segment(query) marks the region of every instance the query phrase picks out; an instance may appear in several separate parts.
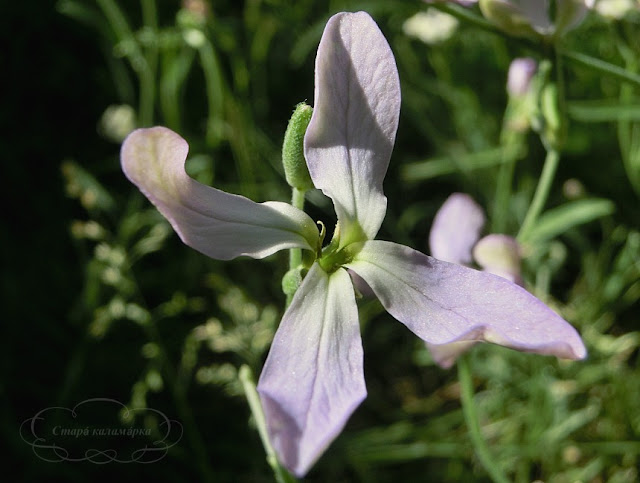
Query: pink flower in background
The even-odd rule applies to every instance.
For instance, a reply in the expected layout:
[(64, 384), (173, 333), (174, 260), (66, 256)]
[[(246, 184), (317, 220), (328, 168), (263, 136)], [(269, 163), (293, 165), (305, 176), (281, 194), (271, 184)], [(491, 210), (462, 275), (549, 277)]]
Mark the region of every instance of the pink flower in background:
[(485, 224), (485, 216), (481, 207), (468, 195), (460, 193), (451, 194), (436, 214), (429, 236), (429, 244), (432, 256), (440, 260), (472, 267), (473, 261), (484, 270), (507, 279), (522, 286), (520, 270), (520, 249), (516, 240), (512, 237), (500, 234), (491, 234), (481, 238), (480, 234)]
[(527, 57), (522, 58), (515, 58), (510, 64), (508, 72), (507, 85), (507, 91), (510, 96), (522, 97), (526, 95), (530, 87), (532, 78), (534, 77), (538, 67), (537, 63), (534, 59)]

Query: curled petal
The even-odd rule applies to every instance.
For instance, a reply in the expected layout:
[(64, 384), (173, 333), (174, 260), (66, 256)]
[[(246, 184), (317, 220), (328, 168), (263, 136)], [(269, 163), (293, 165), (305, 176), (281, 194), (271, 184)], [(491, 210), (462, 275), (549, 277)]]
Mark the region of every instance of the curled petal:
[(433, 360), (441, 367), (445, 369), (451, 368), (459, 356), (468, 350), (479, 341), (460, 341), (444, 344), (434, 344), (426, 343), (426, 346)]
[(305, 154), (313, 184), (333, 200), (341, 230), (341, 246), (375, 237), (385, 216), (386, 202), (382, 187), (395, 139), (400, 109), (400, 85), (394, 57), (386, 40), (373, 20), (366, 12), (335, 14), (327, 24), (319, 46), (316, 61), (314, 112), (305, 137)]
[(265, 413), (270, 440), (283, 464), (297, 476), (303, 476), (342, 429), (353, 412), (366, 396), (363, 368), (363, 355), (357, 309), (352, 285), (346, 270), (340, 268), (330, 276), (315, 263), (298, 290), (277, 331), (259, 381), (258, 388)]
[(485, 223), (485, 218), (482, 208), (468, 195), (460, 193), (455, 193), (449, 196), (436, 215), (429, 236), (429, 243), (432, 256), (440, 260), (460, 264), (471, 264), (473, 247), (480, 237), (480, 234)]
[(461, 266), (440, 261), (404, 246), (384, 241), (370, 241), (347, 247), (353, 254), (352, 262), (345, 265), (360, 275), (371, 287), (387, 311), (426, 342), (433, 344), (443, 344), (462, 341), (483, 340), (523, 351), (550, 354), (567, 359), (580, 359), (586, 357), (586, 349), (574, 328), (538, 299), (522, 288), (500, 277)]
[(303, 212), (285, 203), (277, 202), (256, 203), (244, 197), (227, 193), (202, 184), (189, 177), (185, 171), (185, 163), (188, 151), (188, 143), (177, 134), (163, 126), (133, 131), (124, 142), (121, 151), (121, 162), (124, 173), (158, 209), (169, 221), (184, 243), (212, 258), (226, 260), (245, 255), (257, 258), (262, 258), (282, 249), (297, 247), (315, 250), (318, 238), (317, 228), (311, 219)]

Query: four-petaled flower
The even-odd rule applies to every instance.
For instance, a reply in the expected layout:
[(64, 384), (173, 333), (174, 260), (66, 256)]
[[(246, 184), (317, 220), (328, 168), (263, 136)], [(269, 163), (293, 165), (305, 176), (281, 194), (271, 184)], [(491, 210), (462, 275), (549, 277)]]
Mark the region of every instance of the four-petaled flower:
[[(340, 431), (366, 395), (363, 367), (363, 353), (356, 301), (348, 268), (365, 280), (388, 312), (426, 342), (442, 344), (460, 340), (483, 339), (507, 346), (575, 359), (585, 357), (585, 349), (579, 336), (569, 324), (525, 290), (497, 276), (437, 260), (405, 246), (374, 239), (385, 216), (387, 199), (381, 190), (395, 139), (400, 107), (400, 87), (394, 57), (382, 33), (367, 13), (337, 13), (327, 24), (317, 52), (314, 110), (304, 141), (306, 159), (313, 184), (332, 199), (339, 222), (333, 239), (317, 256), (282, 319), (265, 364), (258, 385), (272, 443), (284, 465), (298, 476), (304, 475)], [(183, 168), (189, 147), (181, 137), (164, 127), (137, 130), (123, 143), (122, 162), (125, 173), (164, 214), (185, 243), (211, 257), (227, 260), (244, 254), (259, 259), (282, 249), (297, 247), (319, 253), (320, 238), (314, 222), (302, 211), (280, 202), (258, 203), (202, 185), (187, 176)]]

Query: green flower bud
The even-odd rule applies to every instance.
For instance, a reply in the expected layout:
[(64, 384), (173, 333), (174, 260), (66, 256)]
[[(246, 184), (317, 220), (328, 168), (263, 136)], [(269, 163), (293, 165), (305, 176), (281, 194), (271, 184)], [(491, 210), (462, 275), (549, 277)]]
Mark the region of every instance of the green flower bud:
[(284, 294), (292, 297), (295, 293), (302, 282), (305, 274), (306, 276), (307, 269), (303, 267), (296, 267), (286, 272), (282, 280), (282, 289)]
[(282, 153), (282, 159), (287, 182), (291, 187), (306, 191), (313, 188), (314, 186), (310, 176), (304, 155), (303, 143), (305, 133), (311, 118), (313, 110), (310, 106), (303, 102), (297, 105), (295, 110), (289, 122), (284, 138)]

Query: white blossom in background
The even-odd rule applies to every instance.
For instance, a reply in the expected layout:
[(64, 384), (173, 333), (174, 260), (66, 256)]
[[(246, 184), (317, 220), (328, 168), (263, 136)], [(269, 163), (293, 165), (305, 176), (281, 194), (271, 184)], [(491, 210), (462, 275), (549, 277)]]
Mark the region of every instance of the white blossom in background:
[(637, 0), (597, 0), (595, 7), (596, 12), (603, 17), (609, 20), (620, 20), (633, 11), (640, 12), (640, 2)]
[(406, 35), (416, 38), (429, 45), (442, 42), (450, 38), (456, 30), (459, 24), (458, 20), (452, 16), (434, 9), (430, 9), (425, 12), (419, 12), (405, 21), (403, 25), (403, 30)]

